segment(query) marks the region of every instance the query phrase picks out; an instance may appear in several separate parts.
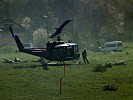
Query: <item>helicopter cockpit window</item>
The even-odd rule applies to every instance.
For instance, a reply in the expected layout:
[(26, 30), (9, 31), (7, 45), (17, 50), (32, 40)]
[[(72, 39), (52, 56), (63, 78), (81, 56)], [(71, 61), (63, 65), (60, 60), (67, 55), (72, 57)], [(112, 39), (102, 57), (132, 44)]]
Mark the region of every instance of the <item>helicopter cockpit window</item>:
[(72, 47), (70, 46), (68, 47), (67, 48), (67, 55), (70, 56), (71, 56), (73, 51), (72, 52)]
[(76, 44), (75, 47), (75, 52), (79, 52), (78, 46)]

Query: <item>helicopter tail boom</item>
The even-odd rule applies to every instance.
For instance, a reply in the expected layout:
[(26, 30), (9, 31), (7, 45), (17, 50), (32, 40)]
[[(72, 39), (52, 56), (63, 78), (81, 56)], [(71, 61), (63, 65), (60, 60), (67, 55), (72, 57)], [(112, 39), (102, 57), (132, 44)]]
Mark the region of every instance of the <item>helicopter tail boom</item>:
[(10, 25), (9, 29), (16, 43), (19, 50), (19, 52), (23, 52), (29, 54), (41, 57), (44, 57), (45, 59), (46, 55), (46, 48), (24, 48), (24, 47), (18, 36), (13, 34), (13, 31), (11, 26)]
[(10, 25), (9, 29), (13, 37), (14, 38), (20, 52), (24, 49), (24, 47), (18, 36), (13, 34), (13, 31), (11, 26)]
[(18, 47), (19, 51), (21, 51), (25, 48), (24, 47), (19, 38), (18, 39), (18, 35), (17, 37), (16, 34), (14, 38)]

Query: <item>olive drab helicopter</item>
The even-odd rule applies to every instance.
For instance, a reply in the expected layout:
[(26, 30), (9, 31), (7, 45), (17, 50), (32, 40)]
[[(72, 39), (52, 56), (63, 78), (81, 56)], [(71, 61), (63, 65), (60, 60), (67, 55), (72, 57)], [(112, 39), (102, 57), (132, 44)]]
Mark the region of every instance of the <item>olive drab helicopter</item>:
[(46, 48), (25, 48), (17, 35), (14, 35), (11, 25), (9, 28), (10, 31), (13, 37), (14, 38), (18, 48), (19, 52), (23, 52), (29, 54), (37, 56), (41, 58), (43, 58), (47, 60), (48, 60), (48, 62), (54, 61), (61, 62), (68, 61), (70, 60), (75, 61), (79, 59), (80, 55), (78, 47), (79, 46), (75, 43), (66, 43), (63, 41), (61, 41), (61, 37), (58, 35), (62, 32), (63, 28), (72, 20), (65, 20), (67, 21), (63, 21), (65, 22), (59, 26), (61, 27), (56, 28), (56, 32), (51, 35), (50, 38), (52, 38), (57, 37), (57, 41), (48, 41), (46, 44)]

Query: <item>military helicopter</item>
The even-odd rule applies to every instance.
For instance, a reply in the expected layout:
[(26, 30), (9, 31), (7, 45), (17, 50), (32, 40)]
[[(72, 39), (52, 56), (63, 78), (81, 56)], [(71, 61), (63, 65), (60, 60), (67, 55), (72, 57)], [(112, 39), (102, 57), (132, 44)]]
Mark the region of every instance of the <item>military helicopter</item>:
[(62, 23), (64, 24), (61, 24), (57, 29), (56, 27), (56, 32), (51, 35), (50, 38), (52, 38), (57, 37), (57, 41), (48, 41), (46, 44), (46, 48), (25, 48), (17, 35), (14, 35), (11, 25), (9, 28), (10, 31), (12, 35), (16, 42), (19, 52), (23, 52), (29, 54), (37, 56), (45, 59), (49, 61), (48, 62), (54, 61), (61, 62), (67, 61), (71, 60), (75, 62), (75, 61), (79, 59), (80, 55), (78, 47), (79, 46), (75, 43), (66, 43), (63, 41), (61, 41), (61, 37), (59, 36), (63, 29), (71, 20), (67, 20)]

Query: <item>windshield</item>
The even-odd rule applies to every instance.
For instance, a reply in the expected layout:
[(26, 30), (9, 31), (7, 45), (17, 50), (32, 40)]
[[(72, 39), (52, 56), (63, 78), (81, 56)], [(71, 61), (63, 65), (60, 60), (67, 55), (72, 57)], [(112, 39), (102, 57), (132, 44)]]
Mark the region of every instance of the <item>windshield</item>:
[(106, 44), (105, 47), (116, 47), (116, 44)]
[(79, 51), (78, 46), (76, 44), (75, 46), (74, 49), (75, 47), (75, 52), (78, 53)]
[(122, 43), (118, 43), (117, 46), (122, 46)]

